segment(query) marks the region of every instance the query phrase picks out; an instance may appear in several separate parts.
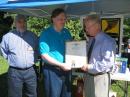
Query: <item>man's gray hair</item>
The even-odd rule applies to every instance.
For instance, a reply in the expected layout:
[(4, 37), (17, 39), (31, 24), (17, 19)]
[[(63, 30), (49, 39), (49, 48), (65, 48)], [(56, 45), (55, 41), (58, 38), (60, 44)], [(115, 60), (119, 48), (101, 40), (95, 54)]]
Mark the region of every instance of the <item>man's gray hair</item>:
[(101, 23), (101, 19), (99, 15), (95, 14), (91, 14), (87, 16), (85, 20), (85, 22), (90, 21), (88, 20), (94, 21), (100, 24)]
[(23, 15), (20, 14), (16, 15), (15, 20), (15, 22), (16, 22), (21, 19), (23, 19), (25, 22), (27, 19), (27, 17)]

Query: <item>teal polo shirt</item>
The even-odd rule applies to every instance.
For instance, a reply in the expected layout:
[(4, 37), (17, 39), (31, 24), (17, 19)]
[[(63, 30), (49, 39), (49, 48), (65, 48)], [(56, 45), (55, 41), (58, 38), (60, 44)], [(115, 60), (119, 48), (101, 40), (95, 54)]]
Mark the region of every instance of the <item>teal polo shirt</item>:
[[(54, 28), (55, 27), (51, 26), (50, 27), (43, 31), (40, 36), (39, 46), (40, 52), (41, 55), (46, 54), (47, 54), (53, 58), (60, 62), (64, 62), (65, 60), (64, 61), (65, 57), (65, 42), (68, 41), (72, 40), (71, 34), (70, 33), (67, 29), (63, 28), (61, 32), (57, 32)], [(44, 59), (42, 60), (45, 62), (46, 62)]]

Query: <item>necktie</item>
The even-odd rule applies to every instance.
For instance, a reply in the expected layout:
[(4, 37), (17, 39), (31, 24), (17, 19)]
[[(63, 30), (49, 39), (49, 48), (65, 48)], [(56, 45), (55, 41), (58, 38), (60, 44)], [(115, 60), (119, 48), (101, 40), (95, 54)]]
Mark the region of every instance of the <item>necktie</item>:
[(92, 52), (95, 42), (95, 38), (93, 38), (93, 39), (90, 46), (87, 54), (88, 60), (89, 63), (91, 56)]

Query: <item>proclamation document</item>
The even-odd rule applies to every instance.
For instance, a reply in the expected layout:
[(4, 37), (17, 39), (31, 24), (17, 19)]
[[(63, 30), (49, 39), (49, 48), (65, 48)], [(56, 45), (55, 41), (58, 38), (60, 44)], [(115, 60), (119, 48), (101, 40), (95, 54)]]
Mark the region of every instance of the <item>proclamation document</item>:
[(74, 41), (66, 42), (66, 51), (65, 60), (67, 64), (71, 64), (72, 66), (72, 68), (80, 68), (84, 65), (87, 64), (87, 51), (86, 46), (87, 48), (86, 44), (87, 45), (85, 40), (83, 41)]

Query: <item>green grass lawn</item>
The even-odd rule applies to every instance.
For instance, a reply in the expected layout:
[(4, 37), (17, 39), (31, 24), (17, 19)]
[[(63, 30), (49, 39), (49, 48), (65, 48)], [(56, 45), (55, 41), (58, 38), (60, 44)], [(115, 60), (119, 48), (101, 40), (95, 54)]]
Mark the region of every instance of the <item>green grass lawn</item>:
[[(0, 97), (7, 97), (7, 75), (8, 65), (6, 60), (3, 60), (5, 59), (0, 56)], [(117, 96), (118, 95), (117, 97), (124, 97), (123, 95), (123, 93), (122, 89), (116, 84), (122, 85), (125, 83), (121, 81), (117, 81), (116, 83), (118, 84), (113, 83), (111, 87), (112, 90), (116, 92), (117, 92)], [(40, 83), (38, 83), (39, 88), (40, 86), (39, 90), (39, 94), (38, 92), (39, 96), (37, 97), (43, 97), (43, 84), (42, 80)], [(129, 92), (128, 90), (129, 94), (129, 97), (130, 97), (130, 86), (129, 84), (129, 90), (128, 88)]]
[[(111, 91), (112, 90), (118, 93), (117, 94), (118, 96), (116, 97), (124, 97), (124, 92), (122, 91), (123, 90), (121, 89), (125, 87), (121, 87), (119, 86), (124, 86), (126, 84), (122, 81), (116, 81), (116, 83), (113, 83), (111, 87)], [(128, 90), (128, 94), (129, 96), (127, 97), (130, 97), (130, 86), (129, 84)]]

